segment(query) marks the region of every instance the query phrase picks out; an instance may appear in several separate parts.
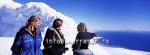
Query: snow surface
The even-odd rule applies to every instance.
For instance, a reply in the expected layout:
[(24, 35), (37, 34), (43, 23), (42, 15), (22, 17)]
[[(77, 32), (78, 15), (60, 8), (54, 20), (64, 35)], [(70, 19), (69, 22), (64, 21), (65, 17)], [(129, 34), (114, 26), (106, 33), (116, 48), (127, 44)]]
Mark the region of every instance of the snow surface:
[[(122, 48), (118, 48), (106, 47), (101, 46), (98, 44), (92, 44), (94, 45), (90, 45), (89, 48), (89, 49), (93, 51), (95, 55), (150, 55), (150, 52), (137, 51), (135, 50), (130, 50)], [(13, 42), (14, 38), (15, 37), (0, 37), (0, 44), (1, 42), (0, 49), (0, 54), (3, 55), (11, 55), (11, 51), (10, 48)], [(72, 44), (71, 44), (66, 45), (69, 47), (69, 51), (66, 51), (66, 53), (62, 55), (73, 55), (73, 53), (71, 47)]]
[[(62, 29), (62, 31), (66, 40), (66, 41), (70, 41), (70, 42), (74, 41), (77, 31), (76, 32), (76, 27), (77, 25), (75, 21), (71, 18), (66, 16), (59, 12), (58, 12), (54, 9), (48, 6), (47, 4), (39, 2), (31, 2), (26, 4), (22, 4), (15, 2), (12, 0), (1, 0), (0, 3), (0, 33), (1, 33), (0, 36), (15, 36), (15, 32), (16, 33), (18, 29), (22, 27), (22, 25), (24, 25), (26, 20), (32, 15), (36, 15), (40, 17), (42, 21), (42, 25), (41, 27), (43, 30), (42, 34), (42, 38), (44, 38), (44, 36), (45, 32), (48, 27), (49, 26), (51, 25), (53, 21), (56, 17), (56, 16), (62, 19), (64, 22)], [(93, 51), (95, 55), (146, 55), (150, 54), (149, 52), (138, 51), (134, 50), (130, 50), (122, 48), (118, 48), (106, 47), (101, 46), (98, 44), (90, 44), (89, 48)], [(10, 46), (11, 48), (14, 38), (15, 37), (0, 37), (0, 44), (1, 42), (0, 49), (0, 54), (3, 55), (11, 55)], [(72, 55), (73, 51), (72, 53), (71, 45), (73, 44), (67, 44), (67, 47), (69, 47), (69, 51), (68, 51), (63, 55)], [(40, 48), (43, 49), (43, 46)]]

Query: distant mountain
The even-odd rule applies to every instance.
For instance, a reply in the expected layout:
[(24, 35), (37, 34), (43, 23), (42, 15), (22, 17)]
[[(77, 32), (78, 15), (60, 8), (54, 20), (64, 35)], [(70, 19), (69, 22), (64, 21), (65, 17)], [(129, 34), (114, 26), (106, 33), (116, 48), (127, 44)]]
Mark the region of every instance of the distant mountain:
[(56, 17), (56, 16), (64, 21), (64, 26), (63, 24), (62, 32), (66, 35), (64, 36), (68, 36), (65, 38), (69, 38), (73, 36), (75, 36), (72, 38), (76, 38), (75, 37), (77, 31), (76, 30), (76, 22), (71, 18), (66, 16), (59, 12), (57, 12), (57, 11), (46, 4), (41, 2), (32, 2), (25, 4), (23, 4), (17, 3), (11, 0), (4, 0), (0, 1), (0, 34), (1, 38), (3, 36), (15, 36), (15, 34), (19, 28), (21, 28), (25, 23), (28, 18), (33, 15), (36, 15), (40, 17), (42, 21), (41, 30), (42, 28), (44, 32), (45, 30), (49, 25), (50, 27), (53, 21)]

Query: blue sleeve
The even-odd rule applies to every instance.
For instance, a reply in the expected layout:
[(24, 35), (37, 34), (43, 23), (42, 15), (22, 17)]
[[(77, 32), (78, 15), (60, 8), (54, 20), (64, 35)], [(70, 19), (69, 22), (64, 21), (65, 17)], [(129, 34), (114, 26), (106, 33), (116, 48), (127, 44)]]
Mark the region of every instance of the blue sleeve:
[(21, 36), (19, 32), (18, 31), (15, 37), (14, 42), (11, 48), (12, 54), (13, 55), (20, 54), (21, 52)]

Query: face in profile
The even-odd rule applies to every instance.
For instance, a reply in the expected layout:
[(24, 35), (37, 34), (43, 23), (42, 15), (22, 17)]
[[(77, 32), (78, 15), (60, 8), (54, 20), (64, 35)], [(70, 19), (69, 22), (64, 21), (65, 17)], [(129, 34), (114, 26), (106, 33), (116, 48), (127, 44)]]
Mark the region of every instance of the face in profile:
[(40, 24), (40, 20), (39, 20), (35, 21), (34, 25), (35, 23), (34, 27), (35, 29), (40, 28), (38, 27), (42, 24)]
[(58, 25), (57, 29), (61, 29), (63, 22), (61, 21), (57, 21), (57, 25)]

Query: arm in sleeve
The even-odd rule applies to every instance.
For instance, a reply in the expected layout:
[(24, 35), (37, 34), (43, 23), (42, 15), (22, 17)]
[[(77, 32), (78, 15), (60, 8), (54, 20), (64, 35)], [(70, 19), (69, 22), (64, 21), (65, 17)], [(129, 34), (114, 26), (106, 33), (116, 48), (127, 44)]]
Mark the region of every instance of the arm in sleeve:
[(73, 51), (80, 48), (80, 42), (81, 44), (80, 40), (80, 36), (79, 33), (78, 33), (75, 40), (74, 44), (72, 45)]
[(17, 53), (17, 55), (21, 53), (22, 50), (21, 45), (21, 36), (20, 32), (17, 32), (16, 36), (15, 37), (14, 42), (11, 48), (12, 54), (12, 55), (16, 55)]
[(97, 37), (97, 34), (93, 33), (91, 33), (91, 38)]
[(52, 30), (48, 29), (47, 29), (44, 39), (43, 44), (45, 49), (46, 47), (46, 49), (52, 47), (53, 41), (54, 32)]

